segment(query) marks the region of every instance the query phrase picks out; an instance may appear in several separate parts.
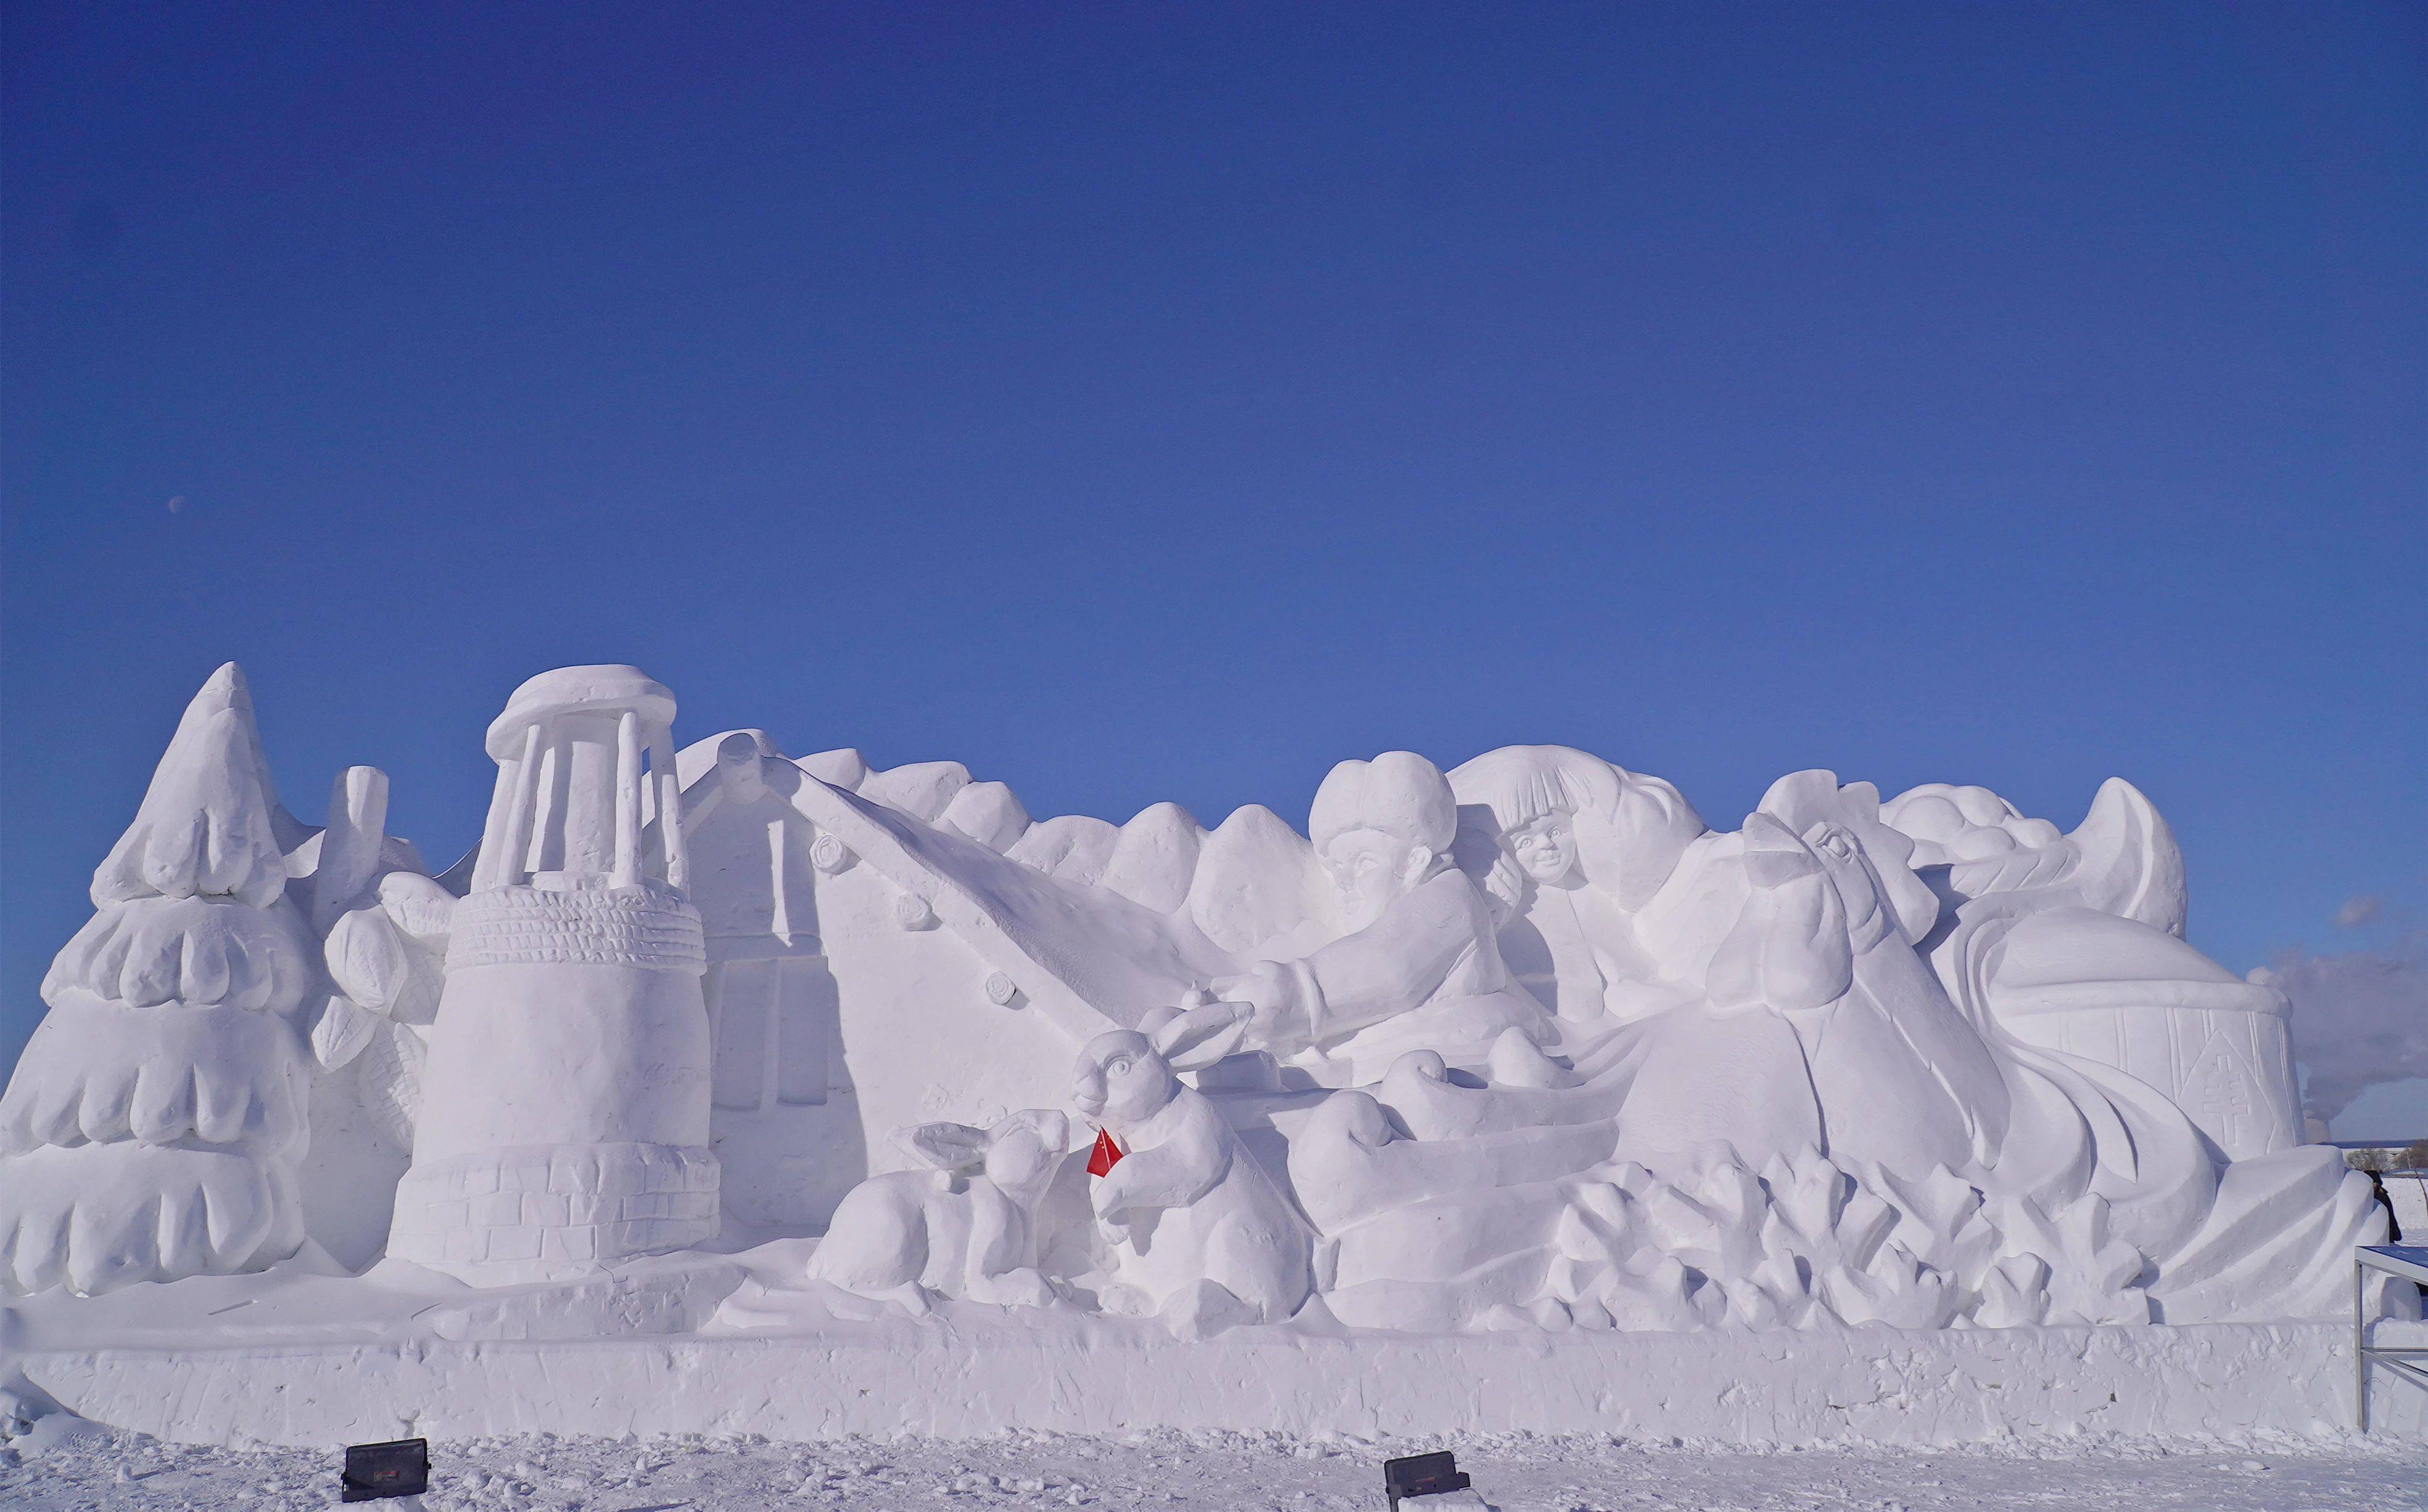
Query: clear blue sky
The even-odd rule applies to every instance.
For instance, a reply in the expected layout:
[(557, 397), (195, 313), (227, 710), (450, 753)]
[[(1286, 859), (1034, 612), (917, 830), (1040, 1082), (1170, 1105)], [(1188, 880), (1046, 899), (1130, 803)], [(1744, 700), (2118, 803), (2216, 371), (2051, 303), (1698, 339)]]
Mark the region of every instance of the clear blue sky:
[(1819, 764), (1879, 781), (1978, 781), (2070, 828), (2107, 774), (2139, 782), (2175, 824), (2191, 867), (2193, 940), (2239, 970), (2285, 946), (2351, 947), (2328, 921), (2355, 894), (2428, 912), (2428, 11), (2415, 5), (2153, 6), (126, 6), (11, 3), (0, 100), (5, 674), (0, 1067), (35, 1023), (42, 966), (86, 915), (88, 873), (127, 821), (185, 698), (224, 658), (248, 668), (283, 797), (315, 819), (337, 766), (370, 762), (393, 775), (395, 823), (443, 864), (475, 839), (491, 778), (480, 733), (517, 680), (570, 661), (633, 660), (678, 691), (684, 733), (760, 723), (796, 752), (854, 743), (880, 764), (951, 756), (1013, 785), (1035, 814), (1268, 803), (1295, 819), (1334, 759), (1407, 746), (1449, 762), (1507, 741), (1567, 741), (1679, 781), (1714, 822), (1733, 823), (1779, 773)]

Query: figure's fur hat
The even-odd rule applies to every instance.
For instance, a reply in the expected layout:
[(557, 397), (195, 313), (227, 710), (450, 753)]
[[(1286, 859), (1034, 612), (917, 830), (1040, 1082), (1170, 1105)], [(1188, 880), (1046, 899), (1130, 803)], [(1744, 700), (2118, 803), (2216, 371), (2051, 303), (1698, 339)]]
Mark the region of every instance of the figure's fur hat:
[(1356, 829), (1376, 830), (1440, 854), (1448, 852), (1456, 829), (1456, 805), (1448, 781), (1435, 763), (1410, 751), (1385, 752), (1370, 762), (1353, 760), (1338, 763), (1322, 781), (1313, 800), (1309, 819), (1309, 837), (1320, 850), (1339, 834)]

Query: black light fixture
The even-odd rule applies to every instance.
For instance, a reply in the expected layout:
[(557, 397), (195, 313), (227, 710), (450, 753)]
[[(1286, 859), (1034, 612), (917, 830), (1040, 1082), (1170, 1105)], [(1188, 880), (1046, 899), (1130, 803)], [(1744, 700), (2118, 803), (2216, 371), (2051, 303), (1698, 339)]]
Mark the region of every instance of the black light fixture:
[(346, 1447), (341, 1483), (341, 1504), (421, 1494), (427, 1490), (430, 1462), (426, 1438), (417, 1438)]
[(1468, 1489), (1471, 1484), (1468, 1475), (1456, 1470), (1453, 1452), (1441, 1451), (1386, 1460), (1383, 1466), (1386, 1492), (1392, 1512), (1399, 1512), (1401, 1500)]

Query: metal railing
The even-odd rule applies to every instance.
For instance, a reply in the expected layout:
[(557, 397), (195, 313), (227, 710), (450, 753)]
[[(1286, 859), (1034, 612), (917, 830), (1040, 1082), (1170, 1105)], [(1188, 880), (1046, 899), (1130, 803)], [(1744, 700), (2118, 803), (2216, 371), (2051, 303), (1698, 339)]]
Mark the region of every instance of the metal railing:
[(2365, 1434), (2369, 1428), (2369, 1387), (2372, 1365), (2380, 1366), (2413, 1383), (2428, 1389), (2428, 1370), (2415, 1361), (2428, 1356), (2428, 1346), (2373, 1346), (2368, 1341), (2367, 1274), (2372, 1269), (2428, 1289), (2428, 1245), (2403, 1245), (2361, 1246), (2355, 1250), (2354, 1323), (2357, 1427)]

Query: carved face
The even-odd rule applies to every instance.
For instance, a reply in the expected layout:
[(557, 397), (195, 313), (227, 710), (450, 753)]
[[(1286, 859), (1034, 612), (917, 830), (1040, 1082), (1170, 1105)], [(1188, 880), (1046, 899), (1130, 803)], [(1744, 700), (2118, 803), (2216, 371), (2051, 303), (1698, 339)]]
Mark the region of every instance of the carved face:
[(1321, 858), (1337, 890), (1347, 931), (1354, 933), (1375, 923), (1391, 903), (1412, 887), (1433, 857), (1428, 848), (1371, 829), (1354, 829), (1335, 835), (1323, 847)]
[(1074, 1103), (1084, 1116), (1100, 1124), (1117, 1126), (1138, 1123), (1159, 1109), (1169, 1098), (1173, 1079), (1166, 1064), (1144, 1036), (1126, 1029), (1101, 1034), (1087, 1044), (1075, 1068)]
[(1017, 1112), (990, 1130), (983, 1167), (990, 1180), (1023, 1206), (1030, 1205), (1058, 1170), (1069, 1141), (1069, 1119), (1059, 1110), (1037, 1109)]
[(1520, 825), (1509, 831), (1502, 842), (1521, 869), (1537, 883), (1554, 884), (1566, 879), (1576, 864), (1576, 840), (1569, 815), (1554, 812)]

